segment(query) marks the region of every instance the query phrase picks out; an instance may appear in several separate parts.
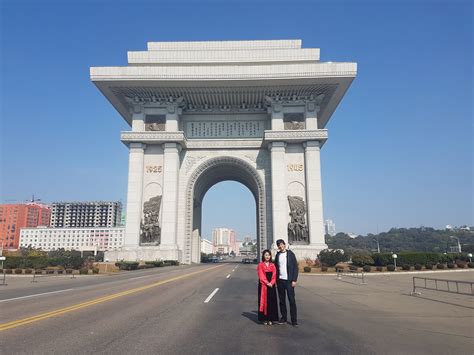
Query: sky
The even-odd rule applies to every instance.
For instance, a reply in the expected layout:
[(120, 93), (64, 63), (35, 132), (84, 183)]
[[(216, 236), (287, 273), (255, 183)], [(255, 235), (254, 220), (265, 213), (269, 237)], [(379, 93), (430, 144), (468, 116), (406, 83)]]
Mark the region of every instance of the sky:
[[(473, 184), (473, 7), (470, 1), (451, 0), (441, 1), (221, 1), (43, 1), (1, 0), (0, 152), (0, 202), (24, 201), (33, 195), (46, 202), (80, 200), (126, 200), (128, 161), (128, 150), (119, 140), (119, 133), (130, 128), (89, 80), (89, 66), (125, 66), (127, 50), (145, 50), (147, 41), (302, 39), (304, 48), (321, 48), (321, 61), (352, 61), (358, 63), (358, 75), (328, 124), (329, 138), (321, 152), (324, 216), (333, 220), (338, 231), (362, 234), (387, 230), (392, 227), (474, 225)], [(235, 228), (238, 236), (255, 235), (255, 203), (249, 191), (237, 182), (223, 182), (211, 188), (204, 198), (203, 215), (203, 237), (210, 237), (212, 228), (223, 226)]]

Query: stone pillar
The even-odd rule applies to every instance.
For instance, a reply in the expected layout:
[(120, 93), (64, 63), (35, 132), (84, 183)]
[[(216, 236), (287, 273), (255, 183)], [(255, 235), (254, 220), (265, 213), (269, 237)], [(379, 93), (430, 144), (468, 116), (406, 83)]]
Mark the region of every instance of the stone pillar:
[(178, 196), (179, 172), (180, 161), (179, 154), (181, 146), (176, 143), (163, 143), (164, 154), (163, 175), (162, 217), (161, 249), (177, 249), (177, 218)]
[(272, 104), (270, 108), (269, 107), (269, 112), (271, 115), (271, 129), (274, 130), (284, 130), (283, 112), (283, 108), (282, 104)]
[(269, 147), (271, 152), (271, 181), (272, 203), (273, 229), (273, 243), (275, 243), (277, 239), (283, 239), (288, 242), (287, 230), (288, 218), (286, 175), (285, 151), (286, 143), (282, 142), (272, 142)]
[(143, 182), (144, 164), (144, 154), (145, 144), (141, 143), (129, 143), (129, 162), (128, 187), (126, 217), (125, 239), (124, 244), (125, 247), (138, 247), (139, 243), (140, 227), (142, 208)]
[(307, 218), (309, 230), (309, 235), (310, 245), (314, 245), (318, 247), (319, 250), (327, 248), (324, 237), (324, 231), (323, 212), (321, 179), (320, 156), (320, 145), (318, 141), (309, 141), (304, 144), (305, 150), (305, 169), (306, 191)]
[(136, 104), (133, 106), (132, 121), (132, 131), (136, 132), (137, 131), (145, 131), (145, 114), (144, 114), (142, 106), (140, 104)]
[(306, 104), (305, 121), (305, 125), (306, 129), (311, 130), (317, 130), (318, 128), (318, 119), (317, 115), (319, 111), (319, 106), (318, 106), (313, 102), (309, 102)]
[(179, 130), (179, 107), (175, 104), (171, 103), (167, 106), (166, 123), (166, 131), (171, 131), (175, 132)]

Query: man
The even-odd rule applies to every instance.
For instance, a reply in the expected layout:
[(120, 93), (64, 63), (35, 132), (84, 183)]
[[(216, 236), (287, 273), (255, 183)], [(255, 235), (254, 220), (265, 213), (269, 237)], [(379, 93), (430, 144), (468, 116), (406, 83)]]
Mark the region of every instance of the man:
[(298, 276), (298, 265), (295, 254), (291, 250), (287, 250), (285, 241), (282, 239), (278, 239), (276, 243), (279, 250), (275, 258), (275, 263), (277, 271), (277, 283), (279, 300), (281, 317), (279, 324), (285, 324), (287, 320), (286, 293), (290, 306), (290, 311), (291, 323), (294, 327), (298, 327), (297, 318), (297, 309), (295, 299), (295, 289)]

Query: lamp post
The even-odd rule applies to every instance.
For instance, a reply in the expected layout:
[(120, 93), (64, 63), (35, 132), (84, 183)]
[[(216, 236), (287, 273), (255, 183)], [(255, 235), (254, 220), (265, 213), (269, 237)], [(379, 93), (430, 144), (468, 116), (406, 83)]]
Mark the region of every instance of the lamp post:
[(458, 240), (457, 241), (458, 247), (458, 251), (459, 253), (463, 252), (461, 250), (461, 245), (458, 237), (454, 236), (450, 236), (449, 238)]
[(472, 253), (468, 253), (467, 255), (469, 258), (470, 262), (472, 262)]
[(105, 269), (105, 273), (107, 273), (107, 271), (109, 260), (107, 257), (105, 260), (106, 264)]
[(396, 270), (397, 265), (396, 261), (398, 256), (396, 256), (398, 255), (394, 253), (393, 255), (392, 253), (392, 257), (394, 260), (394, 264)]

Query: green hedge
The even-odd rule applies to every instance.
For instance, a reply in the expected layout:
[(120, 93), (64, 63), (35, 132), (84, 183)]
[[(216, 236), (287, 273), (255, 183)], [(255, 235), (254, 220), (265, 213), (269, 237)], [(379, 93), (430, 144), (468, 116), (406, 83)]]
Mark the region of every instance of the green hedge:
[(333, 250), (325, 249), (320, 252), (318, 258), (321, 263), (325, 266), (334, 266), (338, 263), (340, 262), (344, 262), (349, 260), (349, 256), (343, 252), (339, 250)]
[[(454, 254), (449, 254), (445, 255), (441, 253), (421, 252), (398, 252), (397, 255), (397, 264), (401, 265), (405, 265), (414, 266), (418, 264), (422, 265), (442, 263), (459, 259), (462, 255)], [(393, 263), (392, 253), (375, 253), (371, 255), (375, 265), (378, 266), (386, 266)]]
[(10, 268), (14, 269), (19, 268), (23, 269), (27, 268), (38, 269), (43, 269), (49, 266), (54, 266), (52, 267), (61, 266), (59, 267), (78, 269), (82, 267), (85, 259), (81, 257), (76, 255), (72, 255), (60, 257), (49, 257), (45, 255), (37, 256), (21, 256), (13, 255), (15, 256), (7, 255), (4, 264), (4, 268)]
[(138, 269), (139, 262), (124, 261), (120, 261), (122, 262), (117, 262), (115, 265), (121, 270), (134, 270)]

